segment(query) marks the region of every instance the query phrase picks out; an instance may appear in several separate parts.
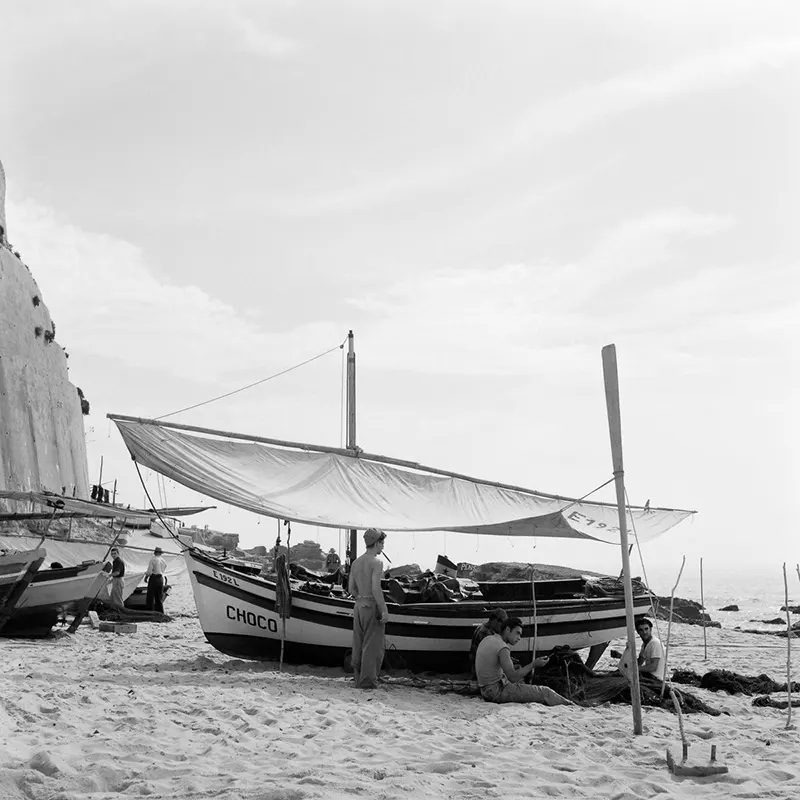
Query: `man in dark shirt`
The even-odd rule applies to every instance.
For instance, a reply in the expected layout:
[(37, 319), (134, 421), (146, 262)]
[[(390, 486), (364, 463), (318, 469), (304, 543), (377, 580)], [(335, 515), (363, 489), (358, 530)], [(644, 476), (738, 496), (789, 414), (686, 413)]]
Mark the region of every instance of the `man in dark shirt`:
[(110, 554), (112, 558), (110, 601), (112, 605), (121, 607), (124, 605), (123, 594), (124, 586), (125, 564), (119, 554), (119, 550), (116, 547), (111, 549)]
[(475, 659), (477, 650), (480, 643), (487, 637), (491, 635), (500, 633), (503, 625), (507, 618), (507, 612), (502, 608), (495, 608), (490, 613), (488, 620), (477, 627), (473, 634), (470, 651), (470, 672), (472, 680), (476, 680)]

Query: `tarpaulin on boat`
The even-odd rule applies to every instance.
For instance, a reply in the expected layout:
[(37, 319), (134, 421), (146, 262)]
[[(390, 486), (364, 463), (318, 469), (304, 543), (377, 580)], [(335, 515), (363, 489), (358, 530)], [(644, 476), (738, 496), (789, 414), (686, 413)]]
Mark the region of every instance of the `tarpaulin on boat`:
[[(222, 438), (223, 433), (169, 424), (111, 415), (136, 462), (207, 496), (271, 517), (330, 527), (356, 529), (375, 527), (390, 531), (441, 530), (492, 535), (579, 538), (616, 542), (620, 541), (616, 505), (576, 500), (459, 476), (441, 474), (418, 467), (361, 453), (355, 456), (346, 451), (324, 452), (243, 439), (248, 437)], [(629, 511), (629, 525), (634, 525), (641, 542), (662, 534), (694, 512), (684, 510), (635, 508)]]

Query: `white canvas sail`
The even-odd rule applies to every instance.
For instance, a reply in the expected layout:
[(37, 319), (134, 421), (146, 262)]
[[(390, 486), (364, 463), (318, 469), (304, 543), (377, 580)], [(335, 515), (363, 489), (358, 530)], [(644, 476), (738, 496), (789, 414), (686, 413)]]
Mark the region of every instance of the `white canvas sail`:
[[(154, 421), (111, 415), (136, 462), (204, 495), (270, 517), (335, 528), (356, 529), (376, 527), (389, 531), (420, 531), (441, 530), (492, 535), (579, 538), (619, 543), (617, 506), (567, 498), (456, 475), (362, 453), (357, 456), (342, 450), (314, 448), (308, 445), (284, 446), (265, 440)], [(662, 534), (694, 512), (685, 510), (634, 508), (629, 513), (641, 542)]]

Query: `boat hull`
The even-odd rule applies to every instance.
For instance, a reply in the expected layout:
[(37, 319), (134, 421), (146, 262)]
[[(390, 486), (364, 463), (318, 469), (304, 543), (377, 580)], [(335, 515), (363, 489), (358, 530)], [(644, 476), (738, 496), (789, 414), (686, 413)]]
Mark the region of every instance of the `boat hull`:
[[(210, 558), (187, 550), (185, 555), (201, 626), (208, 641), (218, 650), (234, 657), (259, 660), (274, 660), (280, 655), (282, 632), (285, 637), (284, 659), (289, 662), (341, 666), (352, 643), (352, 601), (296, 591), (292, 593), (291, 619), (281, 620), (275, 605), (276, 586), (272, 581), (239, 573)], [(392, 667), (452, 673), (466, 672), (472, 635), (476, 626), (484, 622), (493, 604), (483, 600), (452, 603), (430, 603), (406, 605), (388, 604), (389, 616), (386, 628), (386, 659)], [(529, 659), (534, 637), (536, 652), (543, 653), (561, 645), (577, 651), (626, 636), (624, 598), (615, 597), (537, 600), (535, 612), (531, 602), (512, 602), (502, 604), (509, 614), (523, 619), (523, 637), (513, 651), (522, 663)], [(634, 612), (641, 615), (650, 611), (650, 596), (640, 595), (634, 598)]]
[(32, 638), (46, 636), (60, 617), (75, 611), (78, 606), (84, 599), (93, 597), (107, 579), (99, 562), (95, 562), (71, 567), (41, 570), (36, 574), (17, 604), (11, 617), (0, 632), (0, 636)]

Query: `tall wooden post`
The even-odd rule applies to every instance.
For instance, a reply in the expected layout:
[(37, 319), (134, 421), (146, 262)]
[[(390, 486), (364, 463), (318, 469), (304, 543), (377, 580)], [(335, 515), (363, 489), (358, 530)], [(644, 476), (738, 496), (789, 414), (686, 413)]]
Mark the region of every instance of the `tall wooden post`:
[[(355, 451), (356, 447), (356, 358), (354, 348), (354, 336), (351, 329), (348, 334), (348, 351), (347, 358), (346, 391), (347, 437), (346, 445), (348, 449)], [(357, 554), (357, 530), (351, 528), (350, 533), (349, 551), (351, 564), (355, 559)]]
[(627, 529), (620, 408), (616, 349), (613, 343), (602, 348), (602, 356), (607, 409), (619, 521), (628, 646), (632, 667), (630, 674), (634, 734), (641, 735), (643, 731), (640, 685), (636, 651), (636, 638), (634, 622), (633, 603)]

